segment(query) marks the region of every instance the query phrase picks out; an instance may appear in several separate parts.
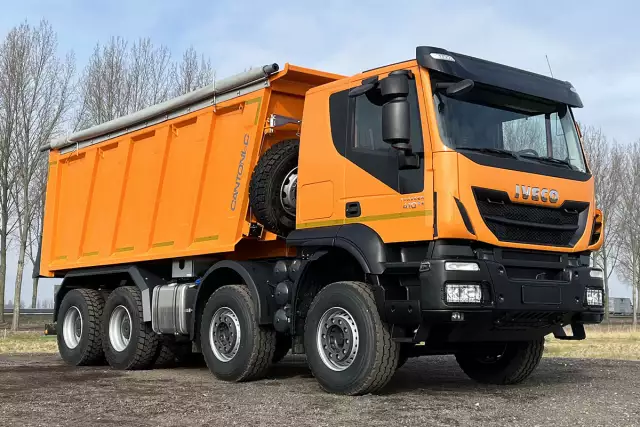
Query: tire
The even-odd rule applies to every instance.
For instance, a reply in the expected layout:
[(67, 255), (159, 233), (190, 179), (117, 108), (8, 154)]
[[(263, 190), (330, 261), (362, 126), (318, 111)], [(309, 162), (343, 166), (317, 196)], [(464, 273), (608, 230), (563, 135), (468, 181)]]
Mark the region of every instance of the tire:
[(287, 355), (290, 350), (292, 346), (292, 339), (290, 335), (280, 334), (276, 334), (276, 342), (274, 354), (272, 359), (272, 363), (275, 364), (279, 362)]
[(242, 285), (227, 285), (216, 290), (209, 299), (202, 314), (200, 335), (202, 352), (209, 370), (218, 378), (227, 381), (239, 382), (259, 379), (266, 374), (274, 355), (276, 344), (276, 332), (271, 328), (258, 325), (254, 305), (247, 287)]
[(462, 351), (456, 354), (456, 360), (463, 371), (472, 379), (480, 383), (505, 385), (520, 383), (531, 375), (541, 360), (544, 347), (544, 337), (533, 341), (523, 342), (513, 342), (498, 344), (492, 344)]
[[(313, 374), (323, 389), (328, 392), (349, 395), (359, 395), (376, 392), (385, 386), (394, 374), (398, 364), (399, 346), (392, 338), (388, 328), (381, 320), (375, 303), (373, 291), (367, 284), (359, 282), (336, 282), (325, 287), (316, 295), (307, 314), (304, 339), (308, 363)], [(336, 351), (330, 357), (324, 352), (325, 342), (328, 348)], [(320, 332), (323, 325), (328, 333), (324, 334)], [(337, 354), (342, 354), (342, 361), (336, 358)]]
[(153, 365), (154, 368), (169, 368), (175, 366), (176, 362), (176, 345), (175, 340), (171, 337), (165, 337), (160, 337), (160, 341), (155, 358)]
[[(152, 331), (151, 324), (143, 322), (142, 299), (139, 289), (134, 286), (124, 286), (116, 289), (111, 293), (105, 305), (102, 324), (103, 347), (107, 361), (111, 367), (121, 370), (134, 370), (151, 368), (158, 355), (158, 348), (160, 344), (159, 336)], [(119, 340), (118, 337), (127, 333), (121, 330), (126, 318), (128, 322), (128, 341)], [(123, 322), (117, 322), (119, 316)]]
[[(59, 351), (63, 360), (70, 365), (79, 366), (98, 365), (104, 362), (101, 334), (101, 320), (105, 303), (101, 293), (92, 289), (73, 289), (66, 294), (60, 306), (58, 313), (57, 339)], [(65, 325), (67, 318), (70, 323), (67, 332), (67, 339), (65, 339)], [(77, 324), (74, 319), (79, 319), (79, 333), (75, 333)]]
[[(269, 231), (281, 236), (285, 236), (291, 231), (295, 229), (295, 195), (297, 187), (297, 170), (299, 145), (297, 140), (287, 140), (275, 144), (265, 152), (258, 162), (252, 175), (249, 188), (249, 198), (252, 211), (258, 221)], [(287, 188), (288, 185), (291, 189), (292, 197), (288, 199), (291, 203), (287, 205), (281, 196), (283, 188)]]

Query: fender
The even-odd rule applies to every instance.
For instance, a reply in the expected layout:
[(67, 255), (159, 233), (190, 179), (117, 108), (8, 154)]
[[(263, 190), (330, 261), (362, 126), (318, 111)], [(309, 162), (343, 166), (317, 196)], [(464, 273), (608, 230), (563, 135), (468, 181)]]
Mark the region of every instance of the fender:
[(95, 288), (96, 278), (118, 274), (128, 276), (135, 286), (139, 288), (142, 295), (143, 315), (143, 319), (146, 323), (151, 321), (151, 294), (154, 287), (165, 284), (165, 280), (146, 270), (136, 265), (126, 265), (124, 266), (111, 266), (85, 269), (68, 272), (65, 276), (55, 299), (54, 316), (54, 322), (57, 321), (58, 311), (62, 300), (67, 292), (72, 289), (84, 287)]
[[(273, 265), (267, 262), (222, 260), (216, 263), (208, 269), (200, 281), (193, 309), (193, 313), (198, 313), (207, 301), (200, 301), (203, 299), (202, 295), (208, 293), (202, 289), (210, 290), (212, 286), (215, 289), (225, 285), (238, 283), (228, 283), (225, 281), (216, 280), (216, 276), (222, 273), (226, 270), (230, 270), (239, 275), (244, 283), (248, 287), (251, 294), (255, 309), (257, 322), (262, 325), (268, 324), (272, 324), (273, 314), (275, 311), (273, 304), (271, 281), (273, 273)], [(192, 315), (190, 329), (191, 333), (191, 338), (194, 339), (196, 328), (196, 315)]]
[(355, 223), (350, 224), (294, 230), (287, 236), (287, 246), (303, 248), (308, 247), (337, 247), (346, 250), (357, 260), (366, 274), (381, 274), (385, 271), (386, 254), (385, 245), (380, 236), (373, 229), (363, 224)]

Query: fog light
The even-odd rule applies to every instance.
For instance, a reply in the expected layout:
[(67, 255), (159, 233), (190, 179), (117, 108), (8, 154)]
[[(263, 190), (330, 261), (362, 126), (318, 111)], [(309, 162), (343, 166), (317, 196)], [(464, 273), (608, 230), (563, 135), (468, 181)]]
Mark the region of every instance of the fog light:
[(602, 306), (603, 304), (603, 290), (599, 289), (587, 288), (586, 291), (586, 295), (587, 305), (592, 306)]
[(599, 269), (591, 269), (590, 271), (590, 275), (593, 279), (594, 278), (604, 279), (604, 275), (603, 270)]
[(445, 271), (480, 271), (478, 264), (474, 262), (445, 262)]
[(453, 312), (451, 315), (451, 320), (454, 321), (464, 321), (464, 313), (458, 312)]
[(480, 285), (476, 284), (448, 284), (445, 286), (446, 296), (446, 303), (474, 303), (479, 304), (482, 300), (482, 294)]

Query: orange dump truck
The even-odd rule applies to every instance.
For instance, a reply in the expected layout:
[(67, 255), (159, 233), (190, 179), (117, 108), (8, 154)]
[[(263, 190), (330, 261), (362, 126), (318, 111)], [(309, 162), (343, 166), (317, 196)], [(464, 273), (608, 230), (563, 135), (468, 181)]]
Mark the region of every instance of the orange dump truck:
[(408, 357), (454, 353), (463, 371), (479, 382), (506, 384), (520, 382), (530, 375), (542, 356), (543, 337), (549, 333), (564, 339), (584, 339), (584, 324), (601, 322), (603, 314), (603, 272), (589, 266), (589, 254), (603, 242), (603, 219), (594, 205), (594, 187), (571, 110), (583, 104), (570, 83), (433, 47), (417, 47), (416, 58), (347, 77), (289, 65), (280, 70), (276, 64), (253, 69), (175, 99), (48, 143), (49, 173), (39, 272), (44, 277), (64, 278), (54, 306), (60, 352), (65, 362), (83, 366), (105, 360), (116, 369), (141, 369), (202, 353), (211, 372), (220, 379), (238, 381), (260, 378), (288, 352), (305, 353), (311, 370), (325, 391), (358, 395), (380, 390)]

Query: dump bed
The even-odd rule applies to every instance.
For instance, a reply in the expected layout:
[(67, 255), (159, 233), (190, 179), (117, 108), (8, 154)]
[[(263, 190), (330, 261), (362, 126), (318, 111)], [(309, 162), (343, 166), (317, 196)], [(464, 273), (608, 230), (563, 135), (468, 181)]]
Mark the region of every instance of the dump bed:
[(239, 243), (249, 235), (252, 216), (248, 210), (248, 185), (252, 170), (261, 152), (280, 140), (296, 137), (297, 126), (269, 127), (273, 114), (298, 119), (302, 117), (305, 92), (312, 87), (335, 80), (339, 76), (287, 65), (281, 72), (265, 75), (251, 82), (241, 81), (240, 85), (225, 92), (211, 90), (208, 96), (201, 96), (168, 104), (169, 108), (146, 109), (131, 118), (120, 119), (115, 125), (109, 123), (50, 143), (49, 166), (40, 268), (41, 275), (52, 276), (74, 268), (213, 254), (222, 257), (250, 254), (257, 257), (284, 253), (284, 245), (274, 236), (264, 232), (250, 238), (261, 243)]

